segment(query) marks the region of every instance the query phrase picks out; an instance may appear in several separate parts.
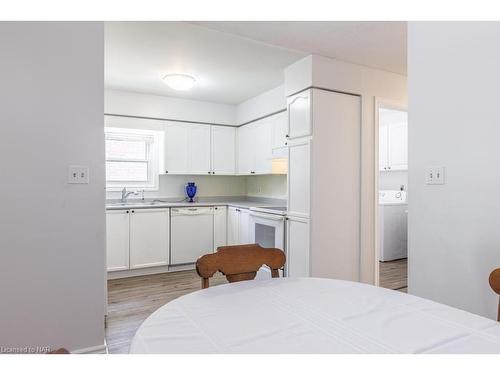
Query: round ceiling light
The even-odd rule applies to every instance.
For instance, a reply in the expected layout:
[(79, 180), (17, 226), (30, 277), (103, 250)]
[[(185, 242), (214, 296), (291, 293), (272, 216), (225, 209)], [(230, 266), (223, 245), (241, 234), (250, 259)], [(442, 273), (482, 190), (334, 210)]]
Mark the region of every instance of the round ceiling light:
[(196, 81), (195, 77), (185, 74), (168, 74), (162, 77), (163, 81), (172, 89), (182, 91), (186, 91), (192, 89)]

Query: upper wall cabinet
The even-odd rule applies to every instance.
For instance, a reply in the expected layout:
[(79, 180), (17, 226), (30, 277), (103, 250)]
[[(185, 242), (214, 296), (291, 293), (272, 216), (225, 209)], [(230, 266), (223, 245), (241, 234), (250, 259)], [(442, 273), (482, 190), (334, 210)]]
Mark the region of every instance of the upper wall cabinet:
[(238, 174), (242, 175), (249, 174), (255, 174), (255, 157), (256, 153), (255, 146), (256, 142), (255, 129), (254, 123), (245, 125), (238, 128)]
[(188, 173), (193, 174), (211, 174), (211, 127), (207, 125), (189, 125), (189, 144), (188, 148), (189, 152)]
[(188, 171), (189, 141), (189, 129), (186, 124), (178, 123), (169, 123), (165, 126), (164, 133), (164, 152), (165, 158), (164, 165), (165, 169), (164, 173), (173, 174), (184, 174)]
[(192, 174), (196, 175), (219, 174), (235, 174), (235, 137), (236, 129), (231, 127), (221, 126), (215, 126), (199, 124), (187, 124), (171, 122), (167, 122), (164, 129), (165, 133), (165, 146), (164, 150), (165, 160), (165, 169), (164, 173), (171, 174)]
[(379, 126), (379, 167), (381, 171), (389, 171), (408, 170), (408, 140), (407, 123), (395, 123), (397, 124), (383, 125)]
[(271, 117), (273, 119), (273, 123), (272, 148), (277, 149), (282, 148), (287, 146), (288, 122), (287, 112), (283, 111)]
[(212, 174), (223, 175), (234, 175), (236, 172), (236, 128), (227, 126), (211, 126), (211, 168)]
[(311, 90), (307, 90), (287, 98), (288, 120), (288, 128), (287, 139), (293, 139), (311, 135), (311, 106)]

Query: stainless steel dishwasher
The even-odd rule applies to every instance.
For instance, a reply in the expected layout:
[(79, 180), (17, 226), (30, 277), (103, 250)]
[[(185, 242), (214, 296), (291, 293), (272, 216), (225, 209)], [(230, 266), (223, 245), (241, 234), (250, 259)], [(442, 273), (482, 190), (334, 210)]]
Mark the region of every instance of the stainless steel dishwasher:
[(213, 224), (214, 211), (212, 207), (185, 207), (181, 208), (171, 208), (171, 238), (170, 265), (176, 265), (194, 263), (199, 256), (212, 252), (214, 247)]

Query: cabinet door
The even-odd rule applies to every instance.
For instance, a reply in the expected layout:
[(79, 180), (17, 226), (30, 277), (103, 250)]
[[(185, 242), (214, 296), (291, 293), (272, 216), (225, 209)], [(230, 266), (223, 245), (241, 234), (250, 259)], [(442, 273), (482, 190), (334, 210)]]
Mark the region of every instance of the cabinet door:
[(288, 171), (288, 210), (291, 216), (309, 217), (310, 211), (310, 141), (307, 140), (302, 142), (289, 142)]
[(380, 125), (379, 128), (379, 170), (382, 171), (387, 171), (388, 169), (388, 152), (389, 148), (388, 143), (388, 127), (385, 125)]
[(211, 127), (207, 125), (189, 125), (189, 159), (188, 170), (190, 174), (208, 174), (211, 170), (210, 160), (211, 154), (210, 148), (211, 144)]
[(238, 128), (238, 174), (253, 174), (255, 170), (255, 130), (253, 124), (248, 124), (250, 125), (245, 125)]
[(406, 170), (408, 167), (408, 140), (407, 123), (399, 123), (388, 126), (388, 142), (389, 146), (388, 155), (388, 168), (391, 170)]
[(125, 270), (129, 269), (129, 215), (128, 210), (110, 210), (106, 212), (106, 243), (107, 265), (107, 270), (112, 271)]
[(272, 123), (269, 119), (265, 119), (255, 123), (255, 165), (254, 172), (257, 174), (270, 174), (272, 171)]
[(227, 214), (227, 245), (235, 245), (239, 244), (239, 231), (240, 219), (239, 221), (240, 213), (238, 208), (232, 207), (228, 207)]
[(212, 159), (211, 157), (212, 164), (211, 169), (213, 174), (231, 175), (235, 175), (236, 155), (235, 151), (236, 149), (236, 127), (220, 126), (211, 126), (211, 151)]
[(250, 236), (250, 232), (249, 228), (250, 222), (249, 217), (250, 219), (250, 214), (249, 210), (241, 209), (240, 208), (239, 227), (239, 243), (242, 244), (246, 244), (251, 243)]
[(292, 139), (311, 135), (312, 131), (311, 120), (311, 90), (307, 90), (292, 96), (287, 99), (288, 119), (288, 138)]
[(227, 208), (224, 206), (218, 206), (214, 208), (214, 251), (216, 251), (218, 247), (222, 246), (226, 246), (227, 242)]
[(167, 265), (169, 257), (169, 209), (136, 209), (130, 211), (130, 269)]
[(165, 125), (164, 136), (164, 152), (165, 158), (164, 162), (165, 166), (165, 173), (172, 174), (184, 174), (188, 173), (188, 161), (189, 129), (186, 124), (172, 123), (172, 122)]
[(309, 261), (310, 255), (309, 240), (310, 236), (309, 225), (309, 219), (293, 217), (287, 217), (287, 243), (286, 247), (287, 251), (287, 260), (286, 275), (289, 277), (306, 277), (310, 276), (310, 270)]
[(287, 112), (285, 111), (268, 118), (272, 120), (273, 136), (273, 149), (276, 149), (284, 147), (287, 145), (287, 138), (286, 138), (288, 127), (288, 123)]

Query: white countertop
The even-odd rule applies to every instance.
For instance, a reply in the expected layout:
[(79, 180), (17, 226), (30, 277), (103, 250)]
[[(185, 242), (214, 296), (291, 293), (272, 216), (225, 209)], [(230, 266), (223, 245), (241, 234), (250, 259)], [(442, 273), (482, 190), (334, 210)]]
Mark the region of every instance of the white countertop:
[(163, 201), (161, 202), (150, 203), (154, 200), (147, 200), (143, 203), (139, 200), (131, 200), (124, 204), (117, 202), (112, 203), (106, 202), (106, 210), (142, 209), (140, 208), (161, 208), (184, 207), (202, 207), (225, 206), (229, 206), (247, 209), (258, 206), (263, 207), (269, 207), (279, 205), (283, 205), (282, 201), (274, 202), (254, 200), (236, 200), (224, 199), (213, 201), (200, 201), (191, 203), (186, 201), (181, 202), (177, 201), (169, 202), (160, 198), (158, 199)]

